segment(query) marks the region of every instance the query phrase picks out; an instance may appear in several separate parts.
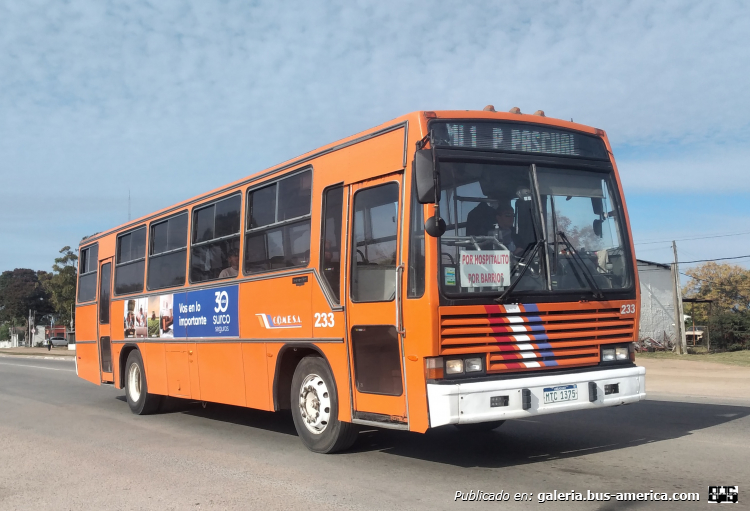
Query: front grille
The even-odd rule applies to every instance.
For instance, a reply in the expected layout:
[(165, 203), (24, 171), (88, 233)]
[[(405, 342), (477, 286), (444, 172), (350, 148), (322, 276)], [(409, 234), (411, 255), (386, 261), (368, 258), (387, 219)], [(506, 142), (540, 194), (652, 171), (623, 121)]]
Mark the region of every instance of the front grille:
[(604, 344), (633, 342), (635, 315), (620, 316), (620, 303), (588, 302), (581, 309), (571, 310), (572, 304), (543, 304), (440, 307), (440, 354), (449, 356), (479, 353), (486, 354), (487, 372), (506, 372), (536, 370), (555, 367), (569, 367), (595, 365), (599, 363), (599, 345)]

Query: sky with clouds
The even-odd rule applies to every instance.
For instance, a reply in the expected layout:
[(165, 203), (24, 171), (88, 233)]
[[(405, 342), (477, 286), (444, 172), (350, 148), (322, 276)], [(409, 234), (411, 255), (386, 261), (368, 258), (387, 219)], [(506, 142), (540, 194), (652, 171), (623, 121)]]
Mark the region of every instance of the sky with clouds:
[[(686, 1), (388, 2), (104, 1), (0, 0), (0, 271), (20, 267), (48, 270), (62, 245), (76, 246), (82, 237), (127, 221), (129, 192), (133, 219), (414, 110), (477, 109), (492, 103), (501, 111), (517, 105), (524, 112), (543, 109), (550, 117), (570, 119), (606, 130), (612, 142), (625, 189), (639, 259), (671, 261), (670, 239), (678, 239), (681, 260), (750, 255), (750, 3), (742, 1)], [(684, 238), (737, 233), (746, 234), (698, 240)], [(750, 259), (736, 261), (749, 268)]]

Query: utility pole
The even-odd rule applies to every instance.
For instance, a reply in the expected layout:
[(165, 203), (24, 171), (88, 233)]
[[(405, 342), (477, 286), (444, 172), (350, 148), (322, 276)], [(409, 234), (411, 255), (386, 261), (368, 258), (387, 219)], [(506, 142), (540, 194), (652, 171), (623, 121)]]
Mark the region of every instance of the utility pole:
[(27, 325), (28, 326), (27, 331), (28, 329), (28, 347), (33, 347), (32, 338), (33, 321), (32, 316), (32, 311), (33, 310), (29, 309), (29, 313)]
[(129, 188), (128, 195), (128, 221), (132, 220), (131, 219), (131, 197), (130, 190)]
[(675, 336), (676, 350), (678, 354), (687, 354), (686, 339), (683, 320), (684, 316), (680, 283), (677, 249), (675, 240), (672, 242), (674, 257), (674, 262), (672, 263), (673, 293), (675, 321)]

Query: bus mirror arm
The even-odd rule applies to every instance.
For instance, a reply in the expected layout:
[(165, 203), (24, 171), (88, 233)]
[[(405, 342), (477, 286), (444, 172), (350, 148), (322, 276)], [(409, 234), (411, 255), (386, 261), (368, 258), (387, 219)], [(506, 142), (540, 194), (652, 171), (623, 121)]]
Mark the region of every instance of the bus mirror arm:
[[(417, 199), (420, 204), (434, 204), (434, 214), (425, 221), (425, 232), (432, 237), (439, 237), (443, 235), (446, 229), (445, 221), (439, 215), (439, 204), (441, 196), (439, 163), (432, 139), (432, 132), (427, 136), (418, 142), (413, 162)], [(429, 140), (431, 149), (422, 149)]]

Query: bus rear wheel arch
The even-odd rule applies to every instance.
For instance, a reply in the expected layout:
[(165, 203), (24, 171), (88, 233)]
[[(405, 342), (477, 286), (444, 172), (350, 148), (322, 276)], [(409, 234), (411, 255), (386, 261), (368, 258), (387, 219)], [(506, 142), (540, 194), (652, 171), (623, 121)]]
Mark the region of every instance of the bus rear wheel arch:
[(358, 435), (358, 426), (338, 420), (338, 396), (334, 378), (327, 362), (321, 356), (309, 355), (300, 360), (295, 369), (291, 383), (290, 396), (291, 410), (296, 430), (303, 443), (309, 450), (319, 453), (332, 453), (347, 449), (353, 445)]

